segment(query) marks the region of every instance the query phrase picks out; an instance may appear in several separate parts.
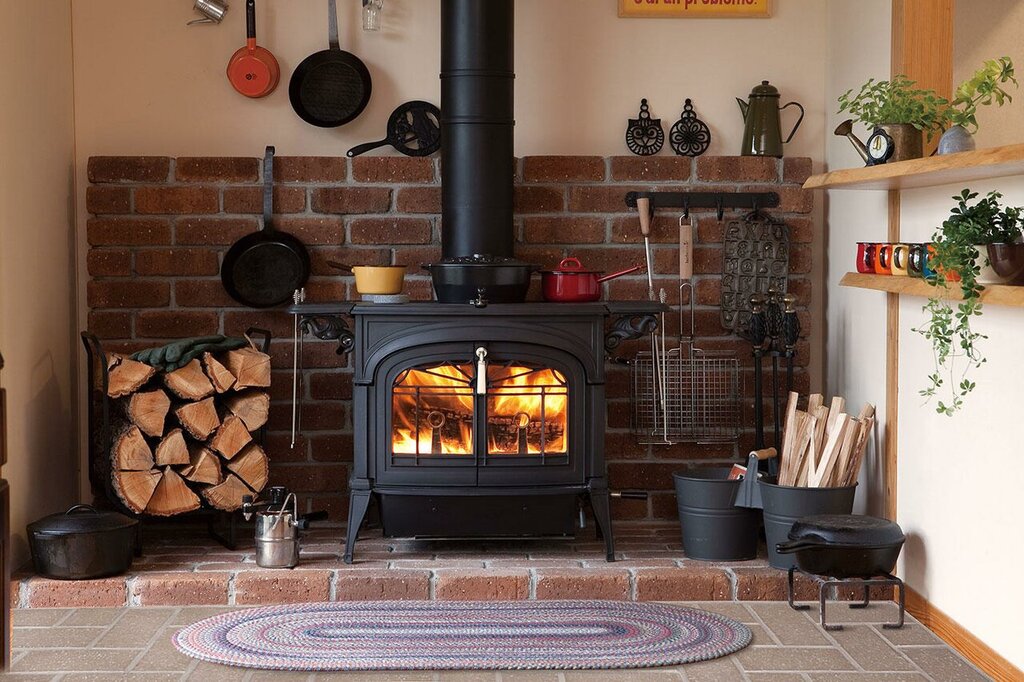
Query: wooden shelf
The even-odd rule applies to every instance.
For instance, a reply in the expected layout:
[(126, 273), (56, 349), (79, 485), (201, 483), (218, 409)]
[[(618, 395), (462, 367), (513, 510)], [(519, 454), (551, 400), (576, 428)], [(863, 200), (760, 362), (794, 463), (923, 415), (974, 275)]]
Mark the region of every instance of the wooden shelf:
[(936, 186), (957, 183), (969, 183), (977, 180), (1024, 174), (1024, 143), (905, 161), (868, 167), (837, 170), (810, 177), (804, 184), (804, 189), (828, 189), (895, 190)]
[[(902, 295), (931, 297), (937, 289), (922, 279), (910, 277), (864, 274), (849, 271), (840, 281), (841, 286), (888, 292)], [(1018, 307), (1024, 307), (1024, 286), (1010, 285), (986, 285), (981, 296), (982, 303)], [(945, 292), (949, 299), (962, 299), (959, 288), (953, 288)]]

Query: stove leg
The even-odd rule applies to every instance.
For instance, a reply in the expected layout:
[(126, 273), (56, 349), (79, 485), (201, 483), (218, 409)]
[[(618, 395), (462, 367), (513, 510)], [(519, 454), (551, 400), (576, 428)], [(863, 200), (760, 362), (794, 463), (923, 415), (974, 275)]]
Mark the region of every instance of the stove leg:
[(609, 495), (608, 490), (592, 490), (590, 493), (590, 499), (595, 519), (595, 524), (600, 535), (604, 538), (606, 546), (606, 560), (612, 563), (615, 559), (614, 542), (610, 516)]
[(353, 559), (354, 545), (358, 538), (358, 533), (363, 521), (369, 505), (371, 494), (369, 491), (361, 490), (353, 490), (350, 494), (350, 506), (347, 527), (347, 533), (346, 546), (344, 556), (344, 563), (352, 565)]

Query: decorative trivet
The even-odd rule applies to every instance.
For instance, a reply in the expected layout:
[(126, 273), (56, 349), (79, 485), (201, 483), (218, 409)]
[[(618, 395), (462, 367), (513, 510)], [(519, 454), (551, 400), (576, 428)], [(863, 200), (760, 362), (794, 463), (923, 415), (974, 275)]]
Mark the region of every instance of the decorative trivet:
[(362, 301), (367, 303), (382, 304), (402, 304), (409, 303), (410, 299), (408, 295), (402, 294), (395, 294), (391, 295), (383, 294), (364, 294), (360, 297)]
[(665, 138), (665, 134), (662, 128), (660, 119), (651, 119), (648, 101), (645, 97), (641, 102), (640, 110), (637, 118), (629, 120), (629, 124), (626, 133), (626, 145), (633, 154), (644, 156), (657, 154), (663, 146)]
[(669, 137), (670, 145), (677, 155), (684, 155), (694, 157), (704, 154), (710, 146), (712, 138), (710, 130), (702, 120), (698, 119), (694, 111), (691, 99), (687, 98), (684, 105), (684, 109), (679, 120), (672, 126)]

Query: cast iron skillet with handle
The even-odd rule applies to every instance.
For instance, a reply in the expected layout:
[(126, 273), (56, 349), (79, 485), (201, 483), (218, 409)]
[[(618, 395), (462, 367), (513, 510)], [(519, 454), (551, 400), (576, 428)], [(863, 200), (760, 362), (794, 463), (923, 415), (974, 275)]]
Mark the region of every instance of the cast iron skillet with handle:
[(273, 225), (273, 166), (274, 146), (267, 146), (264, 162), (263, 227), (261, 231), (247, 235), (235, 243), (226, 254), (221, 269), (221, 276), (224, 287), (231, 297), (244, 305), (256, 308), (270, 307), (291, 301), (294, 291), (303, 287), (309, 278), (310, 270), (310, 258), (307, 250), (300, 240), (293, 236), (275, 229)]
[(354, 157), (385, 145), (391, 145), (398, 151), (407, 156), (417, 157), (428, 156), (440, 149), (440, 125), (441, 111), (434, 105), (424, 101), (410, 101), (399, 106), (390, 115), (387, 128), (387, 136), (382, 140), (361, 144), (352, 148), (347, 152), (347, 156)]

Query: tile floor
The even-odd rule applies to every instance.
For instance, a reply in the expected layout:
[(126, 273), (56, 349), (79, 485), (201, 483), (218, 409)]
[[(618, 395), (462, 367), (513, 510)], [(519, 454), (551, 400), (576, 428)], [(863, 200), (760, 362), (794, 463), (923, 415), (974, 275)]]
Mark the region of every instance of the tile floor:
[(245, 670), (197, 662), (176, 652), (170, 637), (181, 626), (229, 609), (218, 607), (50, 609), (17, 609), (14, 614), (14, 662), (4, 679), (70, 682), (120, 680), (198, 680), (209, 682), (224, 680), (326, 680), (335, 679), (511, 681), (530, 680), (638, 680), (708, 682), (863, 682), (878, 680), (893, 682), (935, 680), (941, 682), (983, 680), (987, 678), (910, 617), (903, 630), (883, 630), (879, 624), (893, 618), (895, 606), (890, 603), (878, 603), (863, 611), (852, 611), (842, 606), (831, 607), (830, 620), (848, 623), (844, 631), (826, 633), (815, 624), (816, 612), (795, 612), (782, 603), (689, 603), (748, 623), (755, 635), (752, 645), (728, 658), (674, 668), (619, 671), (570, 672), (439, 672), (323, 674), (316, 675)]

